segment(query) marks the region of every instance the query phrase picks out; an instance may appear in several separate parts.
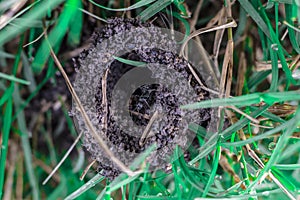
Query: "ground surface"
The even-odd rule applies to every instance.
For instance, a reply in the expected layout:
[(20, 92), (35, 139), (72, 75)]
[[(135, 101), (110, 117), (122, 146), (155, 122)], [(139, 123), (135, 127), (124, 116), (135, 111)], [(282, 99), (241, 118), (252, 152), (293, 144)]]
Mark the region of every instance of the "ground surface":
[[(81, 0), (22, 1), (0, 1), (0, 74), (1, 137), (0, 184), (2, 199), (61, 199), (65, 198), (92, 199), (188, 199), (223, 198), (244, 199), (299, 199), (300, 180), (299, 176), (300, 126), (299, 94), (300, 38), (299, 26), (300, 12), (299, 2), (286, 0), (262, 2), (257, 0), (251, 1), (240, 0), (232, 2), (208, 1), (194, 1), (142, 0), (137, 4), (133, 1), (95, 1)], [(146, 173), (145, 167), (137, 166), (145, 172), (130, 178), (123, 174), (113, 181), (107, 179), (96, 173), (97, 164), (93, 165), (81, 182), (80, 177), (86, 168), (93, 160), (79, 141), (74, 149), (50, 180), (44, 186), (42, 183), (62, 158), (78, 136), (71, 117), (72, 96), (60, 71), (54, 61), (56, 55), (70, 79), (74, 83), (79, 54), (93, 43), (92, 33), (96, 30), (100, 30), (107, 24), (105, 20), (115, 17), (124, 18), (139, 17), (159, 27), (173, 29), (201, 41), (211, 63), (213, 72), (219, 85), (210, 92), (218, 97), (236, 97), (229, 101), (223, 99), (201, 104), (192, 104), (185, 107), (194, 110), (212, 107), (217, 109), (217, 125), (220, 130), (212, 133), (195, 123), (188, 128), (196, 134), (193, 146), (184, 153), (178, 148), (175, 152), (179, 158), (170, 164), (167, 169)], [(55, 54), (50, 56), (49, 42)], [(131, 8), (117, 11), (111, 9)]]

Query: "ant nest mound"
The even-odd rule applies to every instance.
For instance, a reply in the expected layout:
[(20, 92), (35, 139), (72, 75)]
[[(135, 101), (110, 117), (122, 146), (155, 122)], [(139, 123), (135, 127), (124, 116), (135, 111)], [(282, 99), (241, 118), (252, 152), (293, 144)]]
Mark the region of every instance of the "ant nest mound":
[[(143, 23), (137, 19), (125, 19), (117, 18), (108, 20), (108, 24), (98, 32), (94, 33), (94, 41), (90, 48), (81, 53), (74, 88), (93, 125), (115, 156), (128, 167), (139, 154), (155, 143), (157, 148), (145, 159), (149, 165), (149, 169), (166, 168), (176, 146), (186, 149), (191, 143), (196, 134), (188, 130), (189, 123), (193, 122), (207, 128), (211, 118), (210, 109), (186, 110), (179, 109), (181, 105), (203, 100), (209, 99), (209, 93), (201, 88), (190, 70), (191, 64), (186, 60), (178, 55), (178, 43), (162, 30), (148, 23)], [(106, 177), (113, 178), (120, 174), (120, 170), (105, 153), (88, 129), (80, 112), (73, 103), (73, 110), (74, 119), (78, 132), (83, 132), (83, 145), (93, 158), (97, 160), (99, 171)], [(198, 77), (204, 82), (199, 71), (194, 68)]]

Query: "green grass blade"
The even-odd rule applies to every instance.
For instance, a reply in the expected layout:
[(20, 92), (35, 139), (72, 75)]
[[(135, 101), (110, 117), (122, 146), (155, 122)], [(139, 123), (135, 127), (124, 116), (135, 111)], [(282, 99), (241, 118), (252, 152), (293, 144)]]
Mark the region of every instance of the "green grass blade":
[(17, 27), (9, 25), (0, 31), (0, 46), (12, 39), (26, 30), (31, 23), (31, 21), (39, 19), (44, 16), (45, 16), (46, 12), (48, 9), (52, 9), (64, 1), (62, 0), (52, 0), (50, 1), (42, 1), (35, 5), (31, 10), (24, 14), (23, 19), (24, 19), (24, 23), (20, 26)]
[(5, 170), (6, 162), (8, 147), (8, 143), (9, 135), (11, 127), (12, 117), (11, 119), (12, 113), (12, 100), (10, 97), (7, 102), (4, 116), (3, 120), (2, 139), (1, 149), (0, 168), (0, 199), (2, 199), (3, 192), (3, 188), (5, 175)]
[(275, 164), (274, 167), (275, 167), (279, 170), (295, 170), (300, 169), (300, 164)]
[[(300, 43), (299, 39), (295, 33), (295, 31), (289, 26), (287, 26), (288, 30), (289, 38), (294, 49), (299, 55), (300, 53), (300, 46), (299, 48)], [(293, 6), (296, 6), (294, 5), (285, 5), (286, 20), (288, 24), (292, 25), (294, 24), (293, 19), (296, 19), (296, 15), (293, 15)]]
[(73, 19), (71, 19), (68, 35), (68, 44), (72, 46), (78, 45), (80, 42), (81, 34), (83, 23), (83, 14), (80, 10), (82, 9), (82, 2), (80, 1), (78, 1), (78, 4), (77, 9), (74, 14), (73, 17)]
[(0, 73), (0, 78), (1, 78), (11, 81), (19, 83), (26, 85), (30, 85), (30, 82), (16, 77), (12, 75), (8, 75), (1, 72)]
[(147, 20), (163, 9), (165, 8), (173, 2), (170, 0), (157, 0), (157, 1), (147, 8), (141, 13), (139, 15), (142, 21), (146, 21)]
[[(223, 142), (224, 141), (230, 139), (232, 133), (233, 133), (239, 130), (248, 124), (251, 121), (247, 118), (244, 118), (240, 120), (226, 129), (221, 133), (220, 132), (221, 136)], [(258, 109), (251, 113), (251, 117), (255, 118), (259, 116), (266, 111), (269, 107), (269, 105), (266, 105)]]
[(218, 166), (219, 161), (221, 154), (221, 148), (219, 144), (218, 144), (216, 148), (215, 155), (214, 153), (213, 165), (210, 176), (203, 193), (202, 196), (202, 197), (206, 197), (207, 194), (210, 188), (214, 181)]
[(296, 190), (297, 192), (297, 187), (293, 184), (291, 180), (288, 180), (292, 178), (290, 177), (286, 177), (285, 174), (284, 174), (274, 166), (271, 169), (272, 173), (285, 187), (291, 191), (295, 192)]
[(146, 5), (150, 4), (156, 0), (143, 0), (139, 1), (136, 3), (126, 8), (123, 8), (115, 9), (103, 6), (99, 4), (98, 4), (92, 0), (90, 0), (88, 1), (95, 5), (103, 9), (111, 11), (127, 11), (139, 8)]
[(249, 79), (248, 82), (248, 86), (250, 91), (255, 91), (256, 87), (257, 86), (267, 78), (267, 77), (271, 72), (271, 70), (265, 70), (267, 71), (258, 72), (254, 73)]
[(137, 179), (140, 175), (138, 173), (137, 175), (130, 177), (128, 177), (122, 180), (120, 180), (117, 182), (112, 182), (110, 185), (109, 189), (107, 190), (106, 191), (107, 194), (112, 192), (120, 188), (125, 185), (126, 185), (131, 182)]
[(234, 142), (230, 142), (222, 143), (222, 146), (226, 147), (230, 147), (235, 146), (233, 147), (243, 146), (247, 144), (249, 144), (253, 142), (261, 140), (279, 132), (291, 125), (294, 122), (291, 120), (277, 127), (259, 135), (250, 138), (245, 140)]
[(276, 51), (272, 48), (272, 46), (271, 44), (270, 51), (271, 58), (272, 64), (272, 79), (270, 88), (270, 92), (276, 92), (276, 91), (278, 87), (278, 77), (279, 73), (278, 66), (278, 59)]
[[(21, 111), (17, 116), (17, 120), (18, 124), (19, 132), (21, 136), (21, 141), (24, 155), (25, 159), (25, 164), (28, 177), (29, 181), (32, 191), (32, 199), (37, 200), (39, 199), (39, 187), (37, 182), (37, 178), (34, 172), (34, 170), (32, 158), (32, 153), (28, 135), (29, 133), (27, 129), (26, 124), (25, 115), (23, 111)], [(15, 106), (15, 110), (18, 110), (22, 102), (17, 84), (15, 87), (15, 92), (14, 90), (13, 97)]]
[(279, 92), (261, 93), (257, 93), (246, 95), (236, 97), (219, 99), (213, 99), (200, 102), (196, 103), (189, 104), (181, 106), (182, 109), (191, 109), (208, 108), (222, 106), (247, 106), (264, 102), (269, 105), (271, 105), (278, 102), (291, 101), (296, 101), (300, 100), (300, 91), (288, 91), (286, 92)]
[(186, 41), (187, 38), (190, 34), (190, 25), (188, 21), (186, 19), (182, 18), (182, 17), (179, 13), (175, 12), (171, 12), (167, 10), (167, 13), (170, 14), (182, 22), (185, 28), (185, 35), (182, 41), (178, 42), (178, 44), (182, 44), (185, 40)]
[(1, 95), (0, 102), (0, 106), (1, 106), (11, 97), (14, 90), (14, 87), (12, 83), (9, 87), (10, 88), (7, 88), (2, 96)]
[(16, 57), (12, 54), (5, 52), (1, 50), (0, 51), (0, 57), (3, 58), (8, 58), (12, 59)]
[(139, 67), (145, 67), (147, 63), (143, 62), (130, 60), (115, 56), (113, 56), (114, 59), (125, 64), (134, 66)]
[(36, 82), (34, 76), (30, 63), (30, 62), (24, 51), (22, 51), (21, 54), (22, 61), (23, 67), (22, 66), (24, 76), (30, 83), (30, 85), (28, 86), (30, 93), (34, 92), (34, 90), (35, 90), (37, 86), (36, 87)]
[(250, 2), (251, 1), (245, 0), (238, 0), (241, 5), (244, 9), (249, 15), (256, 23), (263, 32), (269, 37), (270, 37), (270, 33), (267, 25), (263, 19)]
[[(49, 42), (51, 46), (59, 48), (62, 41), (66, 33), (75, 14), (79, 5), (80, 0), (68, 0), (65, 5), (64, 9), (59, 17), (58, 22), (57, 24), (49, 34), (48, 37)], [(42, 69), (50, 55), (50, 51), (48, 41), (47, 42), (45, 38), (42, 44), (38, 50), (36, 54), (35, 58), (32, 64), (33, 70), (38, 73), (41, 72)]]
[(97, 173), (95, 176), (86, 183), (79, 188), (71, 194), (66, 197), (65, 200), (70, 200), (74, 199), (78, 197), (88, 190), (90, 189), (103, 180), (104, 180), (105, 177), (104, 177)]
[(199, 153), (196, 157), (191, 160), (188, 164), (191, 165), (195, 164), (196, 162), (206, 156), (216, 148), (214, 147), (216, 147), (219, 135), (217, 133), (215, 134), (200, 148)]
[(147, 157), (155, 150), (156, 150), (157, 147), (155, 143), (153, 144), (147, 148), (144, 152), (140, 153), (133, 161), (130, 165), (130, 169), (132, 170), (136, 170), (142, 162), (144, 162)]
[(295, 116), (293, 117), (292, 122), (286, 129), (280, 137), (278, 141), (274, 150), (273, 151), (271, 156), (269, 160), (266, 164), (264, 168), (263, 168), (258, 176), (251, 184), (246, 190), (245, 192), (249, 192), (258, 182), (264, 175), (266, 173), (271, 169), (274, 164), (278, 161), (282, 151), (285, 147), (289, 139), (289, 137), (294, 131), (294, 129), (296, 129), (300, 121), (300, 107), (299, 107), (296, 112)]
[(47, 70), (46, 76), (44, 78), (37, 86), (36, 88), (29, 96), (22, 105), (20, 105), (18, 109), (16, 111), (13, 117), (13, 121), (17, 118), (18, 114), (24, 110), (24, 109), (30, 102), (38, 93), (42, 88), (54, 74), (55, 73), (55, 69), (53, 67), (49, 66)]

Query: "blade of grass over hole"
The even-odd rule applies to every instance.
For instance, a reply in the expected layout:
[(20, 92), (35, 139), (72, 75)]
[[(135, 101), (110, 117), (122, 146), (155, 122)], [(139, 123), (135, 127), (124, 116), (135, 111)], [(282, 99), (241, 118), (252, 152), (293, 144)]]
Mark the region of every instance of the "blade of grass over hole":
[[(58, 19), (58, 23), (57, 24), (48, 35), (48, 39), (52, 47), (60, 48), (60, 45), (67, 31), (71, 24), (72, 19), (74, 18), (77, 10), (77, 8), (80, 4), (80, 0), (68, 0), (65, 5), (63, 10)], [(33, 70), (35, 72), (39, 73), (42, 69), (50, 55), (50, 51), (48, 46), (48, 42), (44, 39), (42, 44), (37, 51), (35, 58), (32, 64)]]
[(126, 185), (131, 182), (135, 180), (139, 177), (139, 174), (135, 175), (131, 177), (128, 177), (122, 180), (118, 180), (118, 182), (113, 182), (111, 183), (109, 188), (106, 190), (106, 194), (109, 193), (110, 193), (120, 188), (125, 185)]
[(125, 64), (134, 66), (139, 67), (143, 67), (148, 63), (143, 62), (130, 60), (115, 56), (113, 56), (114, 59)]
[(146, 21), (147, 20), (165, 8), (173, 2), (170, 0), (157, 0), (156, 2), (151, 5), (139, 14), (140, 17), (142, 21)]
[(30, 82), (29, 81), (18, 78), (12, 75), (8, 75), (1, 72), (0, 73), (0, 78), (1, 78), (11, 81), (26, 85), (30, 85)]
[(291, 126), (288, 126), (280, 137), (278, 141), (274, 150), (273, 151), (271, 156), (269, 160), (261, 171), (257, 177), (245, 191), (244, 190), (245, 193), (250, 191), (254, 186), (258, 184), (258, 182), (264, 175), (266, 173), (270, 170), (271, 170), (272, 166), (275, 165), (279, 158), (283, 149), (284, 149), (288, 142), (289, 138), (289, 136), (291, 136), (294, 130), (298, 125), (300, 120), (300, 108), (299, 106), (295, 114), (295, 115), (292, 120), (292, 124), (289, 125)]
[[(39, 189), (36, 176), (35, 177), (32, 158), (32, 154), (29, 139), (29, 133), (27, 129), (26, 124), (25, 115), (23, 111), (21, 111), (17, 116), (17, 121), (19, 129), (20, 136), (21, 138), (21, 142), (25, 159), (25, 165), (29, 181), (32, 191), (32, 199), (37, 200), (39, 199)], [(16, 109), (17, 111), (20, 106), (22, 101), (20, 95), (18, 87), (18, 85), (15, 85), (15, 90), (13, 94), (13, 96), (15, 107), (15, 111)]]
[(191, 109), (208, 108), (222, 106), (248, 106), (254, 104), (258, 104), (262, 102), (264, 102), (269, 105), (271, 105), (278, 102), (291, 101), (296, 101), (300, 100), (300, 91), (289, 91), (285, 92), (279, 92), (261, 93), (257, 93), (240, 96), (236, 97), (219, 99), (213, 99), (200, 102), (196, 103), (189, 104), (181, 106), (182, 109)]
[(190, 160), (188, 164), (191, 165), (195, 164), (197, 161), (205, 157), (206, 156), (216, 148), (214, 147), (216, 147), (219, 135), (216, 132), (214, 135), (210, 137), (208, 141), (201, 147), (200, 146), (199, 153), (195, 158), (194, 157), (191, 161)]
[(7, 102), (3, 119), (2, 138), (1, 150), (0, 167), (0, 199), (2, 199), (3, 192), (3, 188), (5, 175), (5, 169), (7, 156), (8, 146), (9, 133), (10, 133), (12, 118), (12, 98), (9, 98)]
[(75, 191), (66, 197), (65, 200), (71, 200), (76, 198), (83, 194), (83, 193), (97, 185), (98, 183), (105, 179), (106, 178), (97, 173), (95, 176), (86, 183), (79, 188)]
[(89, 2), (90, 2), (96, 6), (106, 10), (113, 11), (127, 11), (139, 8), (143, 6), (149, 5), (150, 4), (156, 0), (143, 0), (139, 1), (136, 3), (126, 8), (119, 8), (117, 9), (106, 7), (102, 5), (98, 4), (92, 0), (89, 0)]
[(53, 0), (49, 1), (42, 1), (37, 3), (31, 10), (24, 14), (23, 18), (26, 22), (19, 27), (9, 26), (9, 25), (0, 31), (0, 46), (2, 45), (16, 36), (21, 33), (25, 31), (32, 20), (36, 20), (41, 18), (41, 17), (45, 16), (46, 12), (48, 9), (52, 9), (61, 3), (64, 0)]

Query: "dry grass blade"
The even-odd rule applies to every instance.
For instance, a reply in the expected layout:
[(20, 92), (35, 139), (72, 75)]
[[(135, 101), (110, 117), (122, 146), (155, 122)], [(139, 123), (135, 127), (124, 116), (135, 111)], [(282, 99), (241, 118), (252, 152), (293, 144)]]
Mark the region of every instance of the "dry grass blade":
[(101, 18), (96, 15), (95, 15), (92, 13), (85, 10), (81, 8), (78, 8), (80, 11), (88, 15), (93, 18), (98, 19), (96, 20), (102, 21), (106, 23), (108, 22), (105, 20), (106, 19)]
[(76, 145), (81, 137), (83, 133), (80, 133), (76, 139), (65, 154), (58, 164), (56, 166), (48, 176), (43, 182), (42, 184), (45, 185), (54, 174), (59, 168), (65, 160), (69, 155)]
[(107, 94), (106, 96), (107, 90), (107, 77), (109, 69), (107, 69), (104, 74), (102, 78), (102, 107), (104, 108), (104, 112), (103, 121), (102, 120), (103, 127), (106, 133), (107, 129), (107, 125), (108, 127), (107, 120), (108, 111), (107, 98)]
[(93, 163), (96, 163), (96, 159), (92, 161), (84, 170), (81, 176), (80, 177), (81, 182), (82, 181), (91, 167), (95, 164)]
[(220, 93), (217, 91), (215, 91), (205, 86), (200, 79), (195, 71), (192, 66), (188, 63), (188, 67), (192, 74), (195, 78), (196, 80), (200, 85), (202, 89), (207, 91), (213, 94), (219, 95), (218, 94)]
[(18, 154), (17, 168), (16, 173), (17, 178), (16, 182), (16, 186), (18, 189), (19, 190), (15, 191), (15, 195), (17, 200), (22, 199), (23, 191), (23, 177), (24, 173), (23, 164), (24, 158), (23, 160), (24, 154), (22, 152)]
[[(232, 72), (233, 58), (232, 60), (233, 52), (233, 41), (228, 41), (224, 58), (222, 69), (222, 71), (220, 83), (220, 87), (219, 92), (220, 90), (219, 96), (220, 98), (224, 96), (225, 90), (226, 92), (225, 97), (229, 97), (230, 92), (230, 88), (228, 84), (228, 81), (230, 85), (231, 83), (232, 76)], [(226, 80), (227, 82), (226, 88), (225, 86)]]
[[(226, 29), (220, 29), (222, 30), (217, 30), (215, 36), (213, 50), (213, 58), (215, 65), (215, 66), (219, 66), (218, 62), (218, 58), (220, 50), (220, 48), (222, 40), (225, 30)], [(226, 15), (225, 17), (226, 11), (224, 7), (223, 7), (220, 12), (219, 12), (217, 16), (218, 16), (218, 25), (220, 25), (226, 23)], [(217, 77), (220, 77), (220, 73), (218, 69), (217, 72)]]
[[(34, 160), (34, 164), (35, 164), (41, 168), (47, 173), (49, 174), (53, 171), (52, 167), (43, 162), (42, 160), (35, 158)], [(59, 174), (53, 174), (52, 178), (55, 182), (59, 183), (61, 181), (60, 176)]]
[(194, 31), (195, 30), (195, 26), (197, 22), (200, 12), (203, 2), (203, 0), (199, 0), (196, 8), (193, 14), (193, 16), (191, 20), (190, 19), (190, 23), (191, 31)]
[(247, 65), (245, 57), (245, 53), (243, 52), (241, 52), (240, 56), (240, 60), (238, 70), (237, 82), (235, 90), (235, 95), (238, 96), (242, 95), (242, 91), (244, 84), (245, 79), (246, 65)]
[(289, 191), (289, 190), (285, 188), (283, 184), (271, 173), (273, 172), (269, 172), (268, 174), (269, 176), (275, 183), (276, 184), (280, 187), (287, 196), (292, 200), (297, 200)]
[(142, 147), (143, 143), (144, 145), (146, 141), (146, 139), (149, 134), (150, 129), (155, 120), (157, 119), (159, 115), (158, 116), (158, 111), (155, 111), (151, 118), (150, 118), (149, 122), (145, 128), (141, 137), (139, 143)]
[(192, 33), (188, 36), (184, 42), (181, 47), (180, 54), (180, 55), (184, 56), (184, 51), (185, 47), (189, 40), (201, 34), (210, 32), (222, 29), (230, 28), (238, 26), (237, 25), (236, 23), (232, 18), (231, 21), (227, 23), (221, 25), (209, 27), (205, 27), (197, 30)]
[(259, 120), (256, 119), (247, 114), (241, 110), (234, 106), (226, 106), (226, 107), (231, 109), (242, 115), (250, 120), (254, 123), (257, 124), (259, 124)]
[(18, 153), (18, 148), (16, 144), (16, 143), (11, 141), (10, 144), (10, 153), (8, 167), (9, 165), (8, 171), (6, 177), (5, 185), (4, 187), (4, 191), (3, 200), (8, 200), (12, 199), (12, 191), (13, 186), (14, 172), (16, 168), (17, 157)]
[[(237, 183), (241, 182), (241, 180), (237, 174), (235, 172), (231, 166), (228, 162), (227, 158), (223, 155), (221, 155), (219, 162), (220, 166), (233, 177), (234, 182)], [(245, 185), (243, 184), (242, 183), (240, 187), (243, 189), (246, 189)]]
[(23, 48), (24, 48), (36, 42), (43, 37), (47, 30), (47, 27), (36, 39), (24, 45), (23, 44)]
[(6, 26), (9, 22), (9, 19), (20, 9), (24, 6), (27, 1), (28, 0), (19, 0), (21, 1), (17, 1), (10, 9), (7, 13), (3, 14), (0, 18), (0, 30)]

